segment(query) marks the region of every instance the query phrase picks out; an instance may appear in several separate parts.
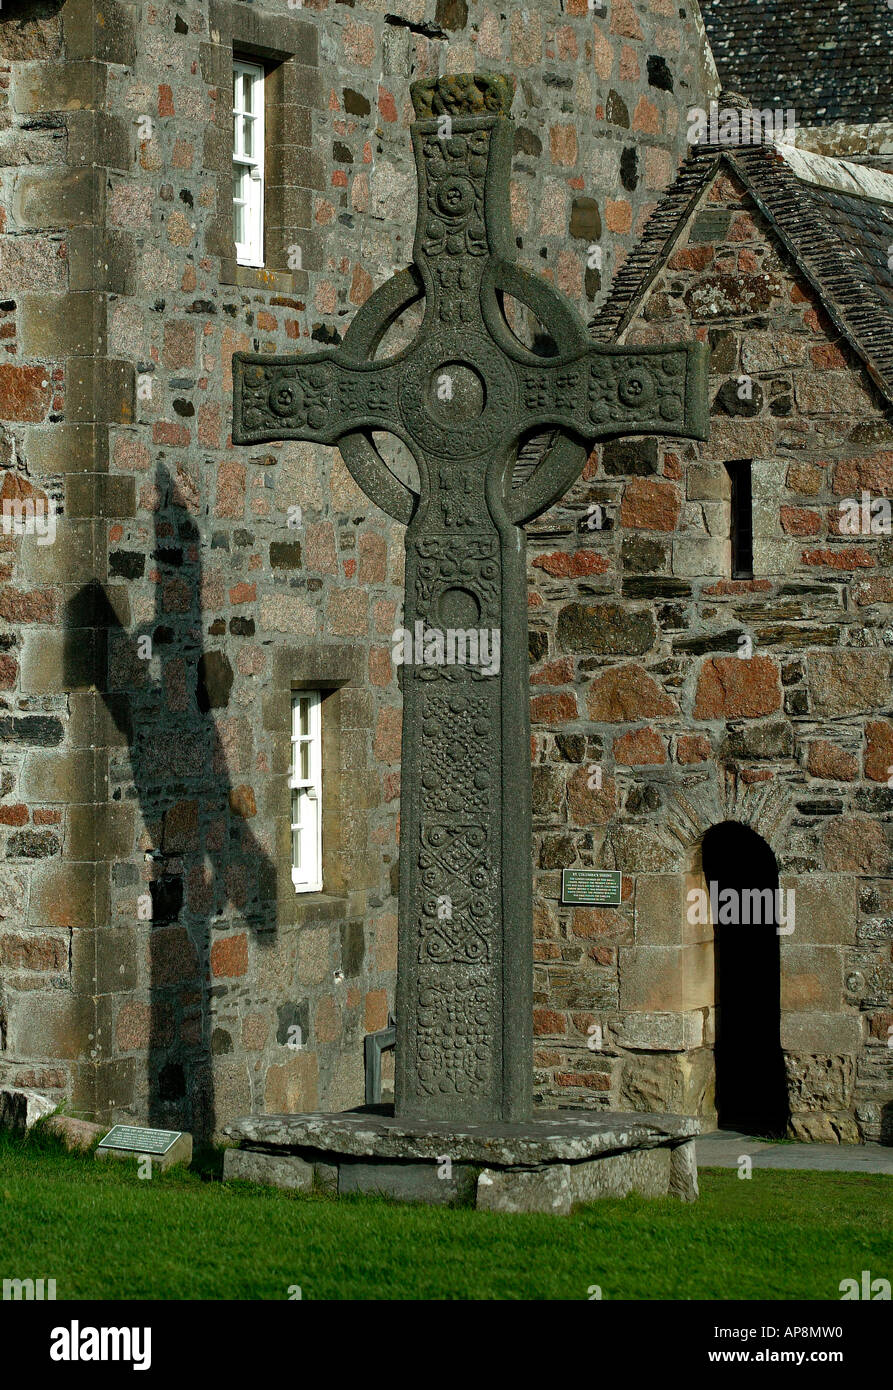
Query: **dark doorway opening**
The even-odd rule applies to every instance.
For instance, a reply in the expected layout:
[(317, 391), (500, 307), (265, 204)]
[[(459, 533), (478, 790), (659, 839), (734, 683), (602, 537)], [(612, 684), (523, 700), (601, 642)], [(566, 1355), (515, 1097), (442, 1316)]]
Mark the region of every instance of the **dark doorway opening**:
[(777, 928), (779, 875), (776, 861), (770, 846), (753, 830), (735, 822), (725, 822), (710, 829), (704, 836), (702, 847), (703, 870), (711, 900), (714, 933), (716, 1026), (715, 1056), (716, 1098), (719, 1127), (761, 1135), (778, 1136), (785, 1133), (789, 1114), (785, 1069), (780, 1040), (780, 954)]

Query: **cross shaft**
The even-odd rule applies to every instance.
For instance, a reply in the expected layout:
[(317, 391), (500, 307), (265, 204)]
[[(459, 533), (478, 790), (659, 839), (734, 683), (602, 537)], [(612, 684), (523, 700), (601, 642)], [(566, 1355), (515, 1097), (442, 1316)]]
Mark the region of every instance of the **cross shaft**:
[[(524, 1120), (532, 1104), (532, 953), (530, 765), (525, 535), (522, 526), (557, 501), (579, 474), (593, 440), (649, 432), (703, 438), (706, 431), (706, 351), (701, 344), (626, 349), (592, 344), (576, 311), (552, 286), (514, 265), (507, 190), (513, 127), (506, 114), (512, 93), (504, 78), (478, 75), (415, 85), (412, 95), (420, 118), (411, 127), (420, 190), (413, 266), (390, 279), (357, 313), (339, 349), (295, 357), (234, 356), (234, 444), (293, 438), (338, 445), (359, 487), (406, 528), (405, 629), (498, 633), (500, 667), (414, 663), (404, 666), (396, 1085), (396, 1114), (407, 1119)], [(503, 294), (526, 303), (559, 345), (557, 357), (538, 357), (515, 337), (504, 315)], [(419, 465), (420, 489), (410, 489), (388, 469), (370, 440), (372, 430), (392, 431), (409, 446)], [(394, 358), (378, 361), (373, 355), (391, 323), (423, 296), (426, 314), (416, 340)], [(511, 486), (518, 442), (525, 433), (546, 427), (558, 431), (552, 445), (522, 485)]]

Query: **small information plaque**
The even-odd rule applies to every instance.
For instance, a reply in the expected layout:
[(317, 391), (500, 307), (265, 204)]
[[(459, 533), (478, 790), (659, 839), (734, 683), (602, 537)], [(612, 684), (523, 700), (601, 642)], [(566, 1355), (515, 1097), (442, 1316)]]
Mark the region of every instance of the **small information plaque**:
[(149, 1156), (161, 1162), (162, 1169), (176, 1162), (190, 1162), (192, 1154), (192, 1137), (182, 1132), (122, 1125), (115, 1125), (100, 1142), (96, 1151), (96, 1158), (112, 1156), (118, 1157)]
[(609, 906), (619, 906), (621, 902), (622, 875), (620, 871), (585, 869), (562, 869), (561, 901), (565, 904)]
[(128, 1153), (143, 1154), (165, 1154), (180, 1139), (180, 1131), (176, 1129), (140, 1129), (133, 1125), (115, 1125), (99, 1143), (100, 1149), (127, 1149)]

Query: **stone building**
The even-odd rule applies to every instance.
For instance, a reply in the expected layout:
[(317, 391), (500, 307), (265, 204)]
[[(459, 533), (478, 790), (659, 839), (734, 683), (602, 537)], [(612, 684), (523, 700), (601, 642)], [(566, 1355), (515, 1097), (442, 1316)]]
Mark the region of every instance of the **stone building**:
[[(537, 730), (534, 780), (539, 852), (538, 1075), (547, 1096), (601, 1094), (628, 1108), (713, 1114), (715, 1086), (720, 1118), (771, 1127), (781, 1113), (799, 1138), (887, 1138), (893, 1085), (891, 923), (893, 899), (893, 768), (890, 493), (893, 486), (892, 177), (854, 164), (772, 146), (701, 147), (686, 162), (618, 276), (592, 331), (605, 342), (669, 343), (697, 335), (711, 347), (711, 430), (706, 445), (623, 440), (592, 459), (588, 480), (548, 519), (531, 547), (531, 681)], [(776, 888), (795, 916), (766, 929), (696, 912), (691, 895), (712, 880), (724, 888)], [(591, 862), (624, 871), (624, 907), (556, 909), (558, 866)], [(601, 508), (603, 528), (575, 552), (555, 543), (584, 527), (590, 508)], [(588, 1055), (580, 1046), (594, 1028), (605, 1041)]]
[[(231, 444), (231, 353), (308, 351), (337, 341), (372, 289), (409, 260), (414, 224), (410, 80), (486, 67), (516, 78), (512, 219), (520, 262), (553, 280), (607, 341), (710, 339), (715, 403), (710, 442), (697, 448), (633, 439), (596, 451), (574, 492), (532, 530), (529, 557), (537, 924), (535, 1076), (542, 1102), (715, 1113), (714, 1070), (773, 1075), (774, 1096), (802, 1136), (878, 1137), (890, 1099), (890, 790), (890, 538), (837, 532), (838, 501), (890, 493), (890, 289), (880, 245), (889, 219), (887, 182), (866, 189), (837, 163), (838, 192), (771, 150), (689, 152), (687, 115), (720, 95), (698, 8), (662, 0), (552, 0), (500, 9), (463, 0), (213, 2), (29, 0), (0, 14), (0, 501), (0, 1084), (37, 1087), (78, 1114), (214, 1130), (243, 1112), (346, 1108), (363, 1100), (363, 1036), (387, 1024), (395, 980), (400, 694), (390, 650), (401, 598), (402, 532), (358, 492), (336, 451), (296, 443), (250, 451)], [(687, 893), (707, 877), (727, 883), (741, 857), (798, 894), (794, 932), (762, 931), (750, 967), (688, 921)], [(622, 869), (625, 899), (618, 910), (561, 907), (558, 870), (591, 864)], [(749, 968), (763, 994), (751, 1028), (729, 982)], [(714, 1065), (715, 976), (728, 1025)]]
[(842, 156), (893, 170), (893, 73), (888, 57), (893, 39), (893, 14), (890, 7), (870, 0), (852, 0), (844, 6), (810, 0), (788, 0), (783, 4), (754, 4), (749, 0), (701, 0), (700, 7), (723, 89), (745, 94), (756, 109), (792, 110), (796, 116), (795, 145), (815, 152)]

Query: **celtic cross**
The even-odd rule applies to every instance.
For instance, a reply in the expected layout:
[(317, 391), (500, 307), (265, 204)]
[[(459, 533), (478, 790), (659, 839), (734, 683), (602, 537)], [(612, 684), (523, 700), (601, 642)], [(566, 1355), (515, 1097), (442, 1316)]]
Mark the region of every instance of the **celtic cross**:
[[(234, 444), (291, 438), (338, 446), (353, 477), (368, 498), (407, 527), (404, 626), (409, 633), (490, 634), (490, 664), (415, 659), (404, 667), (397, 1008), (396, 1114), (406, 1120), (515, 1121), (528, 1117), (532, 1103), (532, 951), (530, 750), (525, 524), (554, 504), (577, 478), (593, 440), (651, 433), (703, 438), (706, 430), (706, 356), (702, 344), (628, 348), (594, 345), (574, 307), (551, 285), (515, 265), (507, 196), (514, 125), (508, 115), (514, 87), (501, 75), (474, 74), (414, 84), (412, 136), (419, 187), (413, 263), (374, 293), (354, 317), (339, 349), (298, 356), (234, 355)], [(504, 317), (503, 295), (525, 303), (557, 343), (558, 355), (543, 357), (523, 346)], [(390, 471), (370, 437), (375, 429), (398, 435), (417, 459), (420, 483), (416, 491)], [(399, 314), (424, 297), (424, 318), (416, 339), (395, 357), (376, 359), (376, 349)], [(531, 473), (514, 483), (513, 468), (521, 436), (542, 428), (553, 431), (550, 446)]]

